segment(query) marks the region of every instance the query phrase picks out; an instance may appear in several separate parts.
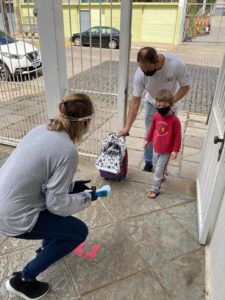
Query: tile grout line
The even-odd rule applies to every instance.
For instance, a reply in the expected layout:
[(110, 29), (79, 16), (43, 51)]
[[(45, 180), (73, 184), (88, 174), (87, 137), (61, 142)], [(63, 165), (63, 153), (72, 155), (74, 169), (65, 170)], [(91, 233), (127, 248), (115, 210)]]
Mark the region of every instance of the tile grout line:
[(181, 226), (181, 227), (189, 236), (193, 241), (197, 242), (200, 246), (201, 248), (201, 246), (194, 236), (187, 230), (185, 226), (181, 223), (168, 211), (168, 210), (164, 212), (167, 214), (172, 218), (173, 218), (176, 223)]
[(161, 282), (160, 278), (158, 276), (154, 270), (154, 268), (161, 265), (165, 265), (169, 263), (171, 261), (173, 261), (179, 258), (180, 257), (186, 256), (188, 254), (193, 253), (197, 251), (201, 251), (202, 249), (202, 247), (201, 247), (185, 253), (183, 253), (167, 260), (165, 260), (159, 263), (154, 265), (150, 265), (149, 263), (142, 255), (138, 250), (136, 246), (133, 244), (133, 240), (130, 237), (123, 225), (124, 224), (119, 224), (119, 227), (123, 227), (120, 229), (124, 229), (122, 231), (126, 237), (130, 242), (136, 253), (142, 260), (147, 270), (151, 271), (152, 275), (154, 272), (155, 278), (160, 285), (163, 289), (166, 295), (168, 296), (169, 294), (168, 290), (164, 286)]
[(72, 271), (70, 268), (69, 263), (68, 265), (67, 259), (63, 258), (65, 259), (63, 259), (68, 269), (72, 279), (72, 281), (76, 291), (77, 291), (78, 295), (78, 298), (80, 298), (81, 294), (75, 280), (73, 276)]
[[(147, 270), (149, 270), (150, 267), (148, 262), (142, 255), (138, 250), (136, 246), (133, 243), (133, 241), (124, 227), (122, 223), (121, 225), (124, 233), (127, 238), (131, 243), (136, 253), (142, 260)], [(159, 284), (167, 296), (167, 293), (164, 286), (163, 285), (159, 279), (157, 275), (156, 277), (155, 271), (153, 275), (153, 272), (151, 272), (153, 276), (154, 274), (156, 280)]]
[(143, 269), (139, 270), (135, 272), (120, 278), (114, 280), (113, 282), (107, 283), (103, 285), (96, 288), (94, 288), (88, 291), (89, 292), (83, 292), (85, 293), (81, 294), (81, 297), (92, 293), (101, 289), (109, 286), (121, 281), (138, 274), (141, 273), (143, 273), (145, 271), (149, 271), (148, 267)]
[[(8, 252), (4, 254), (0, 254), (0, 258), (1, 257), (8, 255), (12, 253), (16, 253), (21, 251), (24, 250), (30, 249), (31, 251), (32, 248), (36, 248), (38, 245), (39, 244), (35, 245), (34, 245), (23, 248), (18, 249)], [(9, 236), (8, 238), (10, 238)]]
[(184, 257), (188, 255), (193, 254), (196, 252), (202, 251), (203, 253), (203, 250), (205, 254), (205, 248), (204, 246), (197, 249), (194, 249), (188, 252), (183, 253), (172, 258), (168, 260), (165, 260), (156, 264), (151, 266), (149, 265), (150, 268), (160, 267), (161, 266), (166, 265), (172, 261), (174, 261), (180, 258)]

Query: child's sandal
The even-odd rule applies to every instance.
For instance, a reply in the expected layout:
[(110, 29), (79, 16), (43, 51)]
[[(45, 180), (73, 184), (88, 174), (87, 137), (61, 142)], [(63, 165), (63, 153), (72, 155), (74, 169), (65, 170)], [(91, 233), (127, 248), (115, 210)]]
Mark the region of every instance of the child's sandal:
[(150, 199), (155, 199), (159, 194), (159, 192), (150, 191), (147, 195)]

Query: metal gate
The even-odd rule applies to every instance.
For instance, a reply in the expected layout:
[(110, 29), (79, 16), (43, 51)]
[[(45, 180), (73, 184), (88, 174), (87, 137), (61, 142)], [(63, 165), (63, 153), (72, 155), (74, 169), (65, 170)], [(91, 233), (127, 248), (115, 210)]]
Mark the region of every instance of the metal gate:
[(208, 130), (203, 149), (203, 153), (202, 155), (197, 178), (198, 211), (199, 231), (199, 241), (201, 244), (205, 244), (210, 233), (213, 229), (220, 207), (225, 188), (225, 179), (224, 175), (225, 165), (225, 149), (224, 145), (225, 137), (225, 56), (220, 70), (210, 116), (208, 126)]
[(187, 5), (184, 29), (183, 41), (188, 42), (199, 42), (220, 43), (225, 43), (225, 38), (224, 40), (225, 32), (225, 6), (224, 2), (217, 1), (214, 3), (204, 1), (203, 3), (188, 3)]
[(41, 54), (39, 48), (39, 42), (37, 32), (31, 29), (37, 28), (36, 18), (33, 13), (33, 7), (29, 4), (18, 0), (10, 1), (0, 0), (0, 75), (0, 143), (11, 145), (16, 145), (19, 141), (27, 132), (38, 124), (43, 123), (47, 121), (46, 104), (42, 71), (42, 67)]
[[(67, 10), (67, 23), (64, 22), (66, 39), (71, 41), (66, 48), (67, 58), (68, 92), (80, 92), (88, 94), (94, 103), (95, 107), (95, 119), (93, 120), (91, 130), (79, 147), (80, 153), (91, 157), (95, 157), (100, 153), (101, 142), (102, 138), (109, 132), (114, 132), (123, 127), (127, 93), (127, 86), (129, 61), (132, 1), (119, 3), (115, 6), (112, 0), (105, 3), (101, 1), (94, 3), (92, 1), (80, 2), (75, 5), (72, 1), (68, 1)], [(89, 24), (89, 28), (83, 29), (83, 15), (85, 11), (89, 19), (85, 21)]]
[[(22, 41), (25, 55), (27, 59), (25, 68), (30, 67), (34, 68), (33, 77), (29, 72), (24, 79), (19, 65), (19, 72), (1, 82), (1, 103), (0, 142), (14, 145), (33, 127), (40, 123), (45, 123), (56, 115), (58, 103), (66, 93), (75, 92), (82, 92), (88, 94), (93, 101), (96, 109), (95, 119), (92, 123), (92, 129), (79, 148), (81, 153), (90, 156), (98, 155), (100, 148), (100, 140), (109, 132), (123, 127), (126, 105), (130, 42), (131, 13), (132, 1), (122, 1), (122, 3), (115, 3), (111, 0), (106, 3), (89, 1), (36, 0), (35, 2), (15, 0), (12, 13), (15, 24), (10, 35)], [(89, 13), (84, 15), (88, 18), (87, 22), (90, 28), (95, 27), (95, 29), (85, 32), (82, 16), (84, 11)], [(40, 65), (38, 59), (40, 55), (40, 60), (44, 65), (44, 77), (38, 74)], [(10, 20), (5, 18), (3, 13), (4, 32), (8, 32), (7, 25)], [(77, 32), (80, 42), (76, 43), (73, 37)], [(16, 60), (19, 62), (20, 52), (16, 49)], [(1, 7), (5, 6), (5, 0), (0, 0)], [(32, 48), (27, 54), (28, 42)], [(6, 47), (11, 48), (8, 41)], [(35, 53), (34, 59), (30, 52)], [(15, 57), (10, 60), (11, 65)], [(41, 55), (39, 51), (39, 44), (41, 49)]]

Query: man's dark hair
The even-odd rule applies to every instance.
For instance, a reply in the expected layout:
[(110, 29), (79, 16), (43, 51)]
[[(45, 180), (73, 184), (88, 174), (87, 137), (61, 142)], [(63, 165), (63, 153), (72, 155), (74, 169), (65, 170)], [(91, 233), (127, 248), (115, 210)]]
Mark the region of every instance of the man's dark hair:
[(153, 64), (155, 64), (156, 63), (158, 59), (158, 55), (155, 49), (151, 47), (143, 47), (145, 48), (141, 48), (138, 52), (137, 57), (137, 62), (140, 63), (149, 62)]

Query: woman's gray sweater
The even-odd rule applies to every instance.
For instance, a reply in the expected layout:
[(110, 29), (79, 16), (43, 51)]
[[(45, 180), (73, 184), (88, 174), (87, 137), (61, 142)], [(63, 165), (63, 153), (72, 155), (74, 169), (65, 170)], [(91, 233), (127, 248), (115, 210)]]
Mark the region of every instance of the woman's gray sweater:
[(78, 162), (78, 151), (67, 133), (63, 131), (57, 132), (47, 130), (46, 125), (40, 125), (29, 132), (23, 139), (4, 164), (0, 169), (0, 233), (11, 236), (15, 236), (31, 230), (35, 225), (40, 212), (46, 209), (52, 213), (62, 216), (66, 216), (71, 215), (89, 206), (91, 202), (91, 197), (90, 193), (84, 192), (77, 194), (68, 194), (70, 185), (76, 170)]

